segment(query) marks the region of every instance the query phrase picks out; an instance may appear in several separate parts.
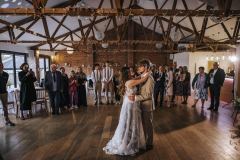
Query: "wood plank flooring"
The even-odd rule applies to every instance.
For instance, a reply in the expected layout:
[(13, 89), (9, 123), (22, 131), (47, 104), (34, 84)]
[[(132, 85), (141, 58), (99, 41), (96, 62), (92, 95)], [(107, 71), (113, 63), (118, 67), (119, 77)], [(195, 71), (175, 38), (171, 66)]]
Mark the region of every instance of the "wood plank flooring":
[(38, 116), (32, 119), (23, 121), (14, 119), (12, 115), (13, 121), (17, 123), (17, 127), (5, 127), (3, 123), (3, 118), (1, 115), (0, 134), (0, 152), (5, 160), (95, 160), (123, 160), (127, 159), (148, 160), (240, 160), (240, 154), (230, 143), (230, 134), (229, 130), (232, 129), (231, 107), (221, 108), (219, 113), (211, 113), (205, 109), (201, 110), (200, 108), (194, 109), (188, 106), (179, 106), (172, 108), (158, 108), (154, 113), (154, 148), (149, 151), (140, 153), (134, 156), (111, 156), (104, 153), (102, 149), (114, 133), (118, 120), (120, 109), (120, 105), (106, 105), (95, 107), (90, 105), (88, 108), (83, 108), (57, 116)]

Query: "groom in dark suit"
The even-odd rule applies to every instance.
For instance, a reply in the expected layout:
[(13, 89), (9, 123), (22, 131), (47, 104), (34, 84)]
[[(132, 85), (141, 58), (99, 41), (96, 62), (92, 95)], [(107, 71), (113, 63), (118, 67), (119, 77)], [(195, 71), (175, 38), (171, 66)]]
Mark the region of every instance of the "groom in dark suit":
[(214, 68), (210, 70), (209, 75), (209, 86), (211, 99), (211, 103), (209, 108), (208, 109), (208, 110), (212, 110), (216, 112), (218, 111), (220, 100), (220, 96), (221, 88), (223, 85), (225, 78), (225, 73), (223, 69), (219, 68), (219, 66), (217, 62), (214, 62), (213, 67)]
[(61, 97), (61, 88), (62, 83), (61, 76), (61, 72), (59, 71), (57, 71), (57, 67), (56, 64), (52, 64), (51, 67), (51, 71), (47, 71), (45, 77), (45, 88), (48, 92), (51, 105), (52, 109), (52, 114), (55, 115), (55, 114), (59, 114), (60, 101)]
[(159, 66), (159, 71), (158, 71), (155, 73), (154, 74), (155, 85), (154, 86), (154, 96), (155, 106), (157, 106), (158, 99), (159, 93), (160, 95), (160, 107), (162, 107), (163, 103), (164, 94), (165, 86), (165, 80), (166, 82), (165, 76), (165, 72), (163, 66)]

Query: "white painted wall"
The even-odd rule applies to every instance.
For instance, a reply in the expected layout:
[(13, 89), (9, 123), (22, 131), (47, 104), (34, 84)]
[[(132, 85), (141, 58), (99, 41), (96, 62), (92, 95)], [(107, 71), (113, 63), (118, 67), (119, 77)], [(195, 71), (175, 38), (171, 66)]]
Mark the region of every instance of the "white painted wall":
[[(209, 57), (210, 60), (213, 55), (215, 57), (213, 58), (219, 57), (219, 60), (218, 60), (220, 67), (224, 69), (226, 73), (227, 72), (228, 72), (229, 65), (230, 67), (232, 63), (228, 60), (228, 56), (229, 56), (234, 53), (228, 52), (189, 52), (184, 52), (182, 53), (178, 53), (174, 55), (174, 57), (173, 61), (176, 61), (178, 66), (187, 66), (189, 69), (190, 74), (191, 72), (191, 78), (193, 79), (195, 74), (198, 73), (198, 67), (202, 66), (205, 67), (205, 71), (208, 72), (208, 60), (205, 58)], [(222, 58), (224, 55), (225, 59), (223, 61)], [(239, 45), (239, 51), (238, 51), (240, 54), (240, 47)], [(216, 61), (216, 59), (213, 60)]]
[(189, 52), (181, 52), (183, 53), (178, 53), (174, 55), (173, 61), (176, 62), (177, 62), (177, 66), (187, 66), (188, 68), (189, 64)]

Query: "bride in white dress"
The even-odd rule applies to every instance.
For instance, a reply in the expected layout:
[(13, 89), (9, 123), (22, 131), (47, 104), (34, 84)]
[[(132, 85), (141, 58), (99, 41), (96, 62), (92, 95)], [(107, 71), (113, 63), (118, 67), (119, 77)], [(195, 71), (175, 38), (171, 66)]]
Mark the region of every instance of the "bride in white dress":
[[(126, 81), (125, 86), (125, 93), (121, 110), (119, 120), (119, 122), (113, 137), (112, 138), (103, 149), (104, 150), (106, 154), (127, 155), (132, 155), (140, 151), (138, 150), (140, 149), (145, 149), (145, 144), (146, 146), (143, 128), (142, 124), (141, 113), (139, 102), (135, 102), (128, 100), (128, 96), (136, 93), (138, 91), (137, 90), (136, 86), (140, 84), (145, 82), (147, 79), (149, 74), (145, 74), (147, 75), (141, 76), (141, 79), (131, 80)], [(128, 77), (128, 71), (126, 72), (125, 70), (125, 78)], [(123, 80), (124, 78), (124, 70), (123, 72)]]

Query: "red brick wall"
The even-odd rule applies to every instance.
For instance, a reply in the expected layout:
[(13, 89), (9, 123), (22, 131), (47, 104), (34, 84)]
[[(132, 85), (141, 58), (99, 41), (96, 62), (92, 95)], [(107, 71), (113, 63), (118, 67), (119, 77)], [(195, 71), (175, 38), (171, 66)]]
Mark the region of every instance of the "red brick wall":
[[(133, 52), (135, 53), (130, 52), (105, 52), (108, 50), (103, 50), (100, 46), (96, 46), (96, 52), (94, 55), (92, 50), (89, 54), (79, 52), (73, 53), (75, 54), (70, 55), (65, 52), (61, 52), (57, 53), (56, 60), (55, 58), (57, 64), (64, 65), (64, 63), (72, 64), (71, 65), (71, 67), (74, 68), (83, 64), (86, 66), (88, 65), (92, 66), (95, 63), (103, 63), (107, 61), (109, 61), (116, 65), (116, 63), (121, 66), (122, 66), (126, 64), (130, 66), (134, 66), (137, 62), (143, 59), (148, 59), (153, 63), (159, 65), (159, 64), (163, 65), (168, 64), (169, 60), (169, 55), (161, 53), (156, 53), (146, 52), (148, 53), (140, 52)], [(128, 31), (123, 37), (125, 38), (123, 39), (140, 39), (144, 40), (148, 39), (152, 39), (152, 37), (157, 40), (160, 40), (161, 35), (157, 34), (152, 34), (152, 31), (145, 29), (146, 36), (142, 33), (143, 31), (138, 24), (133, 23), (130, 25), (134, 25), (134, 31), (132, 35), (131, 36), (132, 31)], [(116, 49), (120, 49), (118, 50), (121, 51), (121, 47), (123, 49), (142, 49), (146, 50), (147, 49), (152, 50), (152, 48), (156, 46), (154, 45), (151, 46), (147, 45), (126, 45), (122, 46), (109, 46), (109, 48)], [(106, 34), (106, 38), (109, 39), (116, 39), (116, 34), (115, 30), (111, 30), (113, 31), (108, 31)]]

